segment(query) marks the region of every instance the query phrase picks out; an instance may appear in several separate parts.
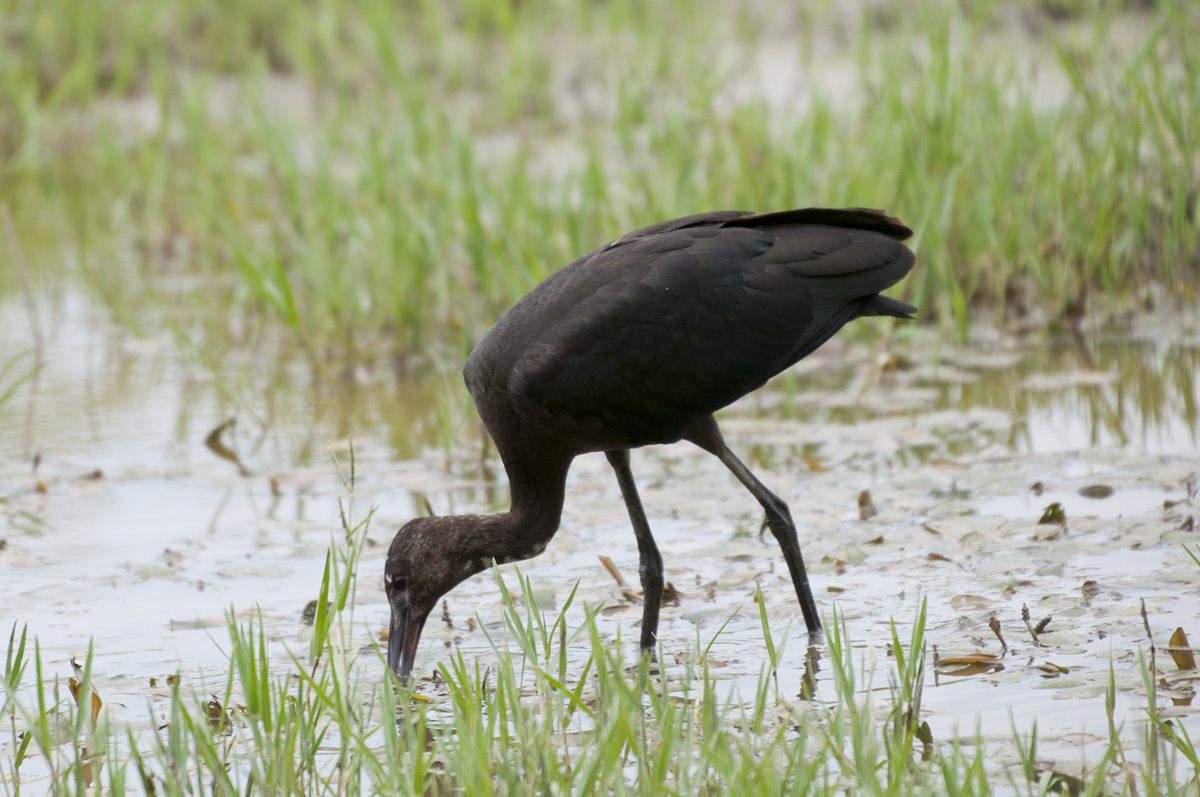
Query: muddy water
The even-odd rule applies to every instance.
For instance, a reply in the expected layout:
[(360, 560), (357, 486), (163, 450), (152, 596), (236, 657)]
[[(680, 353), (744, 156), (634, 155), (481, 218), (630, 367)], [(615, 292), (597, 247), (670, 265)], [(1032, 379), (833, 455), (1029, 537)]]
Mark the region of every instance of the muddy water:
[[(839, 610), (862, 662), (878, 661), (874, 690), (887, 690), (889, 617), (906, 637), (921, 600), (929, 602), (928, 640), (942, 658), (990, 652), (999, 656), (995, 670), (974, 675), (929, 665), (926, 716), (937, 739), (982, 733), (999, 763), (1012, 758), (1011, 729), (1038, 725), (1046, 755), (1066, 768), (1097, 759), (1107, 727), (1102, 696), (1111, 660), (1121, 692), (1117, 711), (1127, 721), (1142, 717), (1137, 651), (1149, 648), (1139, 609), (1144, 598), (1155, 640), (1161, 646), (1177, 626), (1200, 639), (1200, 571), (1181, 546), (1200, 544), (1200, 501), (1192, 495), (1197, 467), (1200, 342), (1192, 317), (1173, 317), (1093, 330), (1083, 337), (980, 333), (962, 349), (919, 327), (896, 332), (891, 362), (865, 343), (834, 341), (795, 371), (723, 413), (722, 424), (731, 443), (792, 507), (822, 611)], [(500, 509), (507, 496), (495, 456), (481, 469), (478, 429), (457, 388), (447, 391), (441, 378), (402, 382), (365, 375), (351, 391), (314, 391), (305, 369), (236, 360), (217, 375), (186, 358), (171, 339), (136, 339), (114, 328), (82, 296), (66, 294), (54, 300), (42, 369), (0, 409), (0, 622), (26, 624), (39, 638), (49, 678), (69, 676), (69, 658), (94, 644), (96, 682), (117, 720), (141, 726), (168, 696), (164, 676), (180, 671), (201, 692), (224, 684), (223, 613), (262, 618), (283, 650), (304, 651), (308, 633), (300, 614), (316, 593), (344, 491), (330, 457), (346, 458), (346, 437), (355, 438), (358, 514), (376, 505), (353, 617), (367, 647), (388, 617), (378, 576), (392, 531), (428, 503), (437, 513)], [(766, 661), (753, 590), (761, 584), (777, 638), (789, 633), (779, 691), (793, 704), (800, 691), (807, 644), (774, 541), (760, 539), (758, 508), (716, 461), (683, 444), (635, 453), (635, 473), (680, 603), (663, 609), (664, 667), (685, 676), (698, 638), (705, 645), (732, 616), (710, 653), (723, 691), (749, 697)], [(631, 582), (636, 578), (636, 550), (613, 478), (601, 457), (583, 457), (572, 470), (563, 528), (545, 555), (526, 564), (543, 608), (553, 610), (578, 582), (580, 602), (599, 607), (603, 632), (634, 640), (641, 606), (629, 603), (596, 556), (609, 555)], [(449, 624), (431, 618), (421, 656), (426, 673), (453, 647), (486, 660), (493, 655), (472, 616), (503, 638), (494, 578), (486, 573), (465, 583), (448, 598)], [(0, 349), (14, 352), (30, 347), (22, 304), (0, 304)], [(221, 438), (241, 459), (245, 473), (205, 445), (205, 436), (231, 416), (239, 422)], [(1171, 688), (1189, 695), (1195, 681), (1160, 651), (1157, 662)], [(1190, 698), (1178, 698), (1172, 710), (1199, 736)], [(1052, 618), (1036, 644), (1020, 615), (1025, 605), (1036, 622)], [(818, 696), (832, 692), (827, 661), (817, 660)], [(1065, 523), (1037, 523), (1053, 502), (1064, 507)], [(987, 626), (999, 619), (1007, 652)]]

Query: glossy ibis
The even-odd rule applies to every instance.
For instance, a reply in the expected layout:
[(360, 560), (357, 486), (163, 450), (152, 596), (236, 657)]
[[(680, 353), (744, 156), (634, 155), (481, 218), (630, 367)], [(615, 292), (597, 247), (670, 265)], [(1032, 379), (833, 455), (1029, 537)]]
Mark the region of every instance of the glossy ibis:
[(716, 456), (763, 506), (768, 525), (781, 546), (809, 632), (819, 631), (820, 623), (788, 506), (767, 489), (726, 446), (713, 415), (815, 350), (850, 320), (862, 316), (909, 317), (917, 308), (879, 294), (909, 273), (915, 256), (903, 243), (913, 232), (896, 219), (874, 209), (807, 209), (760, 214), (738, 211), (710, 212), (659, 223), (627, 234), (560, 269), (513, 306), (478, 343), (466, 362), (463, 377), (501, 457), (511, 485), (511, 510), (498, 514), (416, 518), (397, 531), (385, 565), (385, 587), (391, 610), (388, 664), (404, 680), (410, 675), (424, 622), (441, 597), (462, 581), (492, 566), (542, 554), (559, 526), (568, 469), (576, 455), (604, 451), (616, 474), (638, 543), (644, 600), (641, 647), (654, 648), (663, 586), (663, 564), (634, 484), (629, 449), (686, 440)]

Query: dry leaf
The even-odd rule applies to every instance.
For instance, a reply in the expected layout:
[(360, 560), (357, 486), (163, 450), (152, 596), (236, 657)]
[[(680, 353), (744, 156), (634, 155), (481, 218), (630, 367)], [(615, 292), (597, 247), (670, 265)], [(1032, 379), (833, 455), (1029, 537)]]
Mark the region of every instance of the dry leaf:
[(962, 656), (940, 658), (937, 663), (937, 667), (985, 663), (997, 663), (1000, 657), (995, 654), (982, 653)]
[(1069, 673), (1069, 668), (1046, 661), (1034, 665), (1034, 668), (1046, 673), (1052, 677), (1056, 677), (1061, 674), (1065, 674)]
[(959, 677), (963, 677), (998, 672), (1004, 669), (1003, 663), (996, 661), (983, 661), (957, 665), (952, 665), (944, 669), (940, 664), (938, 670), (941, 675)]
[(1187, 637), (1182, 627), (1178, 627), (1171, 636), (1168, 643), (1168, 649), (1173, 660), (1177, 667), (1182, 670), (1196, 669), (1196, 662)]
[(204, 708), (209, 720), (211, 726), (216, 730), (222, 730), (227, 727), (224, 709), (222, 705), (215, 695), (212, 695), (210, 701), (204, 704)]
[(668, 603), (678, 606), (682, 598), (686, 596), (677, 589), (671, 582), (667, 582), (663, 590), (663, 594), (661, 600), (664, 604)]
[(1039, 542), (1054, 541), (1060, 539), (1063, 535), (1063, 530), (1066, 526), (1056, 524), (1047, 529), (1040, 531), (1034, 535), (1032, 539)]
[(858, 497), (858, 502), (860, 519), (865, 521), (879, 513), (878, 512), (872, 501), (870, 494), (868, 490), (863, 490)]
[[(91, 689), (91, 712), (93, 724), (97, 721), (102, 705), (102, 701), (94, 689)], [(79, 693), (82, 685), (78, 679), (71, 677), (68, 682), (69, 690), (78, 706), (80, 700)]]
[(960, 594), (952, 597), (950, 602), (952, 609), (959, 611), (980, 610), (985, 609), (992, 605), (992, 601), (980, 595), (968, 594)]
[(819, 472), (825, 472), (829, 470), (829, 468), (820, 464), (819, 462), (807, 456), (803, 456), (802, 460), (812, 471)]
[(602, 555), (598, 557), (600, 561), (609, 573), (614, 579), (619, 587), (624, 586), (625, 582), (617, 567), (613, 562), (610, 557)]
[(1189, 716), (1200, 712), (1200, 706), (1184, 706), (1175, 705), (1168, 706), (1158, 709), (1156, 713), (1159, 717), (1164, 719), (1171, 718)]

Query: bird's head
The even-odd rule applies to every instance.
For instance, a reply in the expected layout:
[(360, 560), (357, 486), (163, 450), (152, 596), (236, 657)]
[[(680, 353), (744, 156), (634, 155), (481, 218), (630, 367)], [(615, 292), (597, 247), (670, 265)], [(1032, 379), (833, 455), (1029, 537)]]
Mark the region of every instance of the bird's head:
[(412, 670), (423, 627), (441, 597), (462, 581), (487, 566), (471, 558), (455, 544), (453, 517), (424, 517), (412, 520), (398, 531), (391, 544), (385, 566), (384, 582), (391, 613), (388, 649), (388, 666), (405, 683)]

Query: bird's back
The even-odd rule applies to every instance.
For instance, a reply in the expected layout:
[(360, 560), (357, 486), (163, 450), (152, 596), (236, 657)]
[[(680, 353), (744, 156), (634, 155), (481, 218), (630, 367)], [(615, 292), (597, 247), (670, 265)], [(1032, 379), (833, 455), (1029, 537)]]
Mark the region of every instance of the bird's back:
[(860, 315), (905, 315), (915, 308), (878, 294), (906, 276), (915, 258), (902, 242), (912, 231), (883, 212), (861, 209), (806, 209), (756, 215), (738, 211), (713, 212), (664, 222), (628, 234), (561, 269), (513, 306), (481, 340), (467, 361), (463, 376), (493, 437), (536, 431), (569, 440), (579, 451), (675, 442), (695, 423), (756, 388), (818, 347), (851, 319)]

